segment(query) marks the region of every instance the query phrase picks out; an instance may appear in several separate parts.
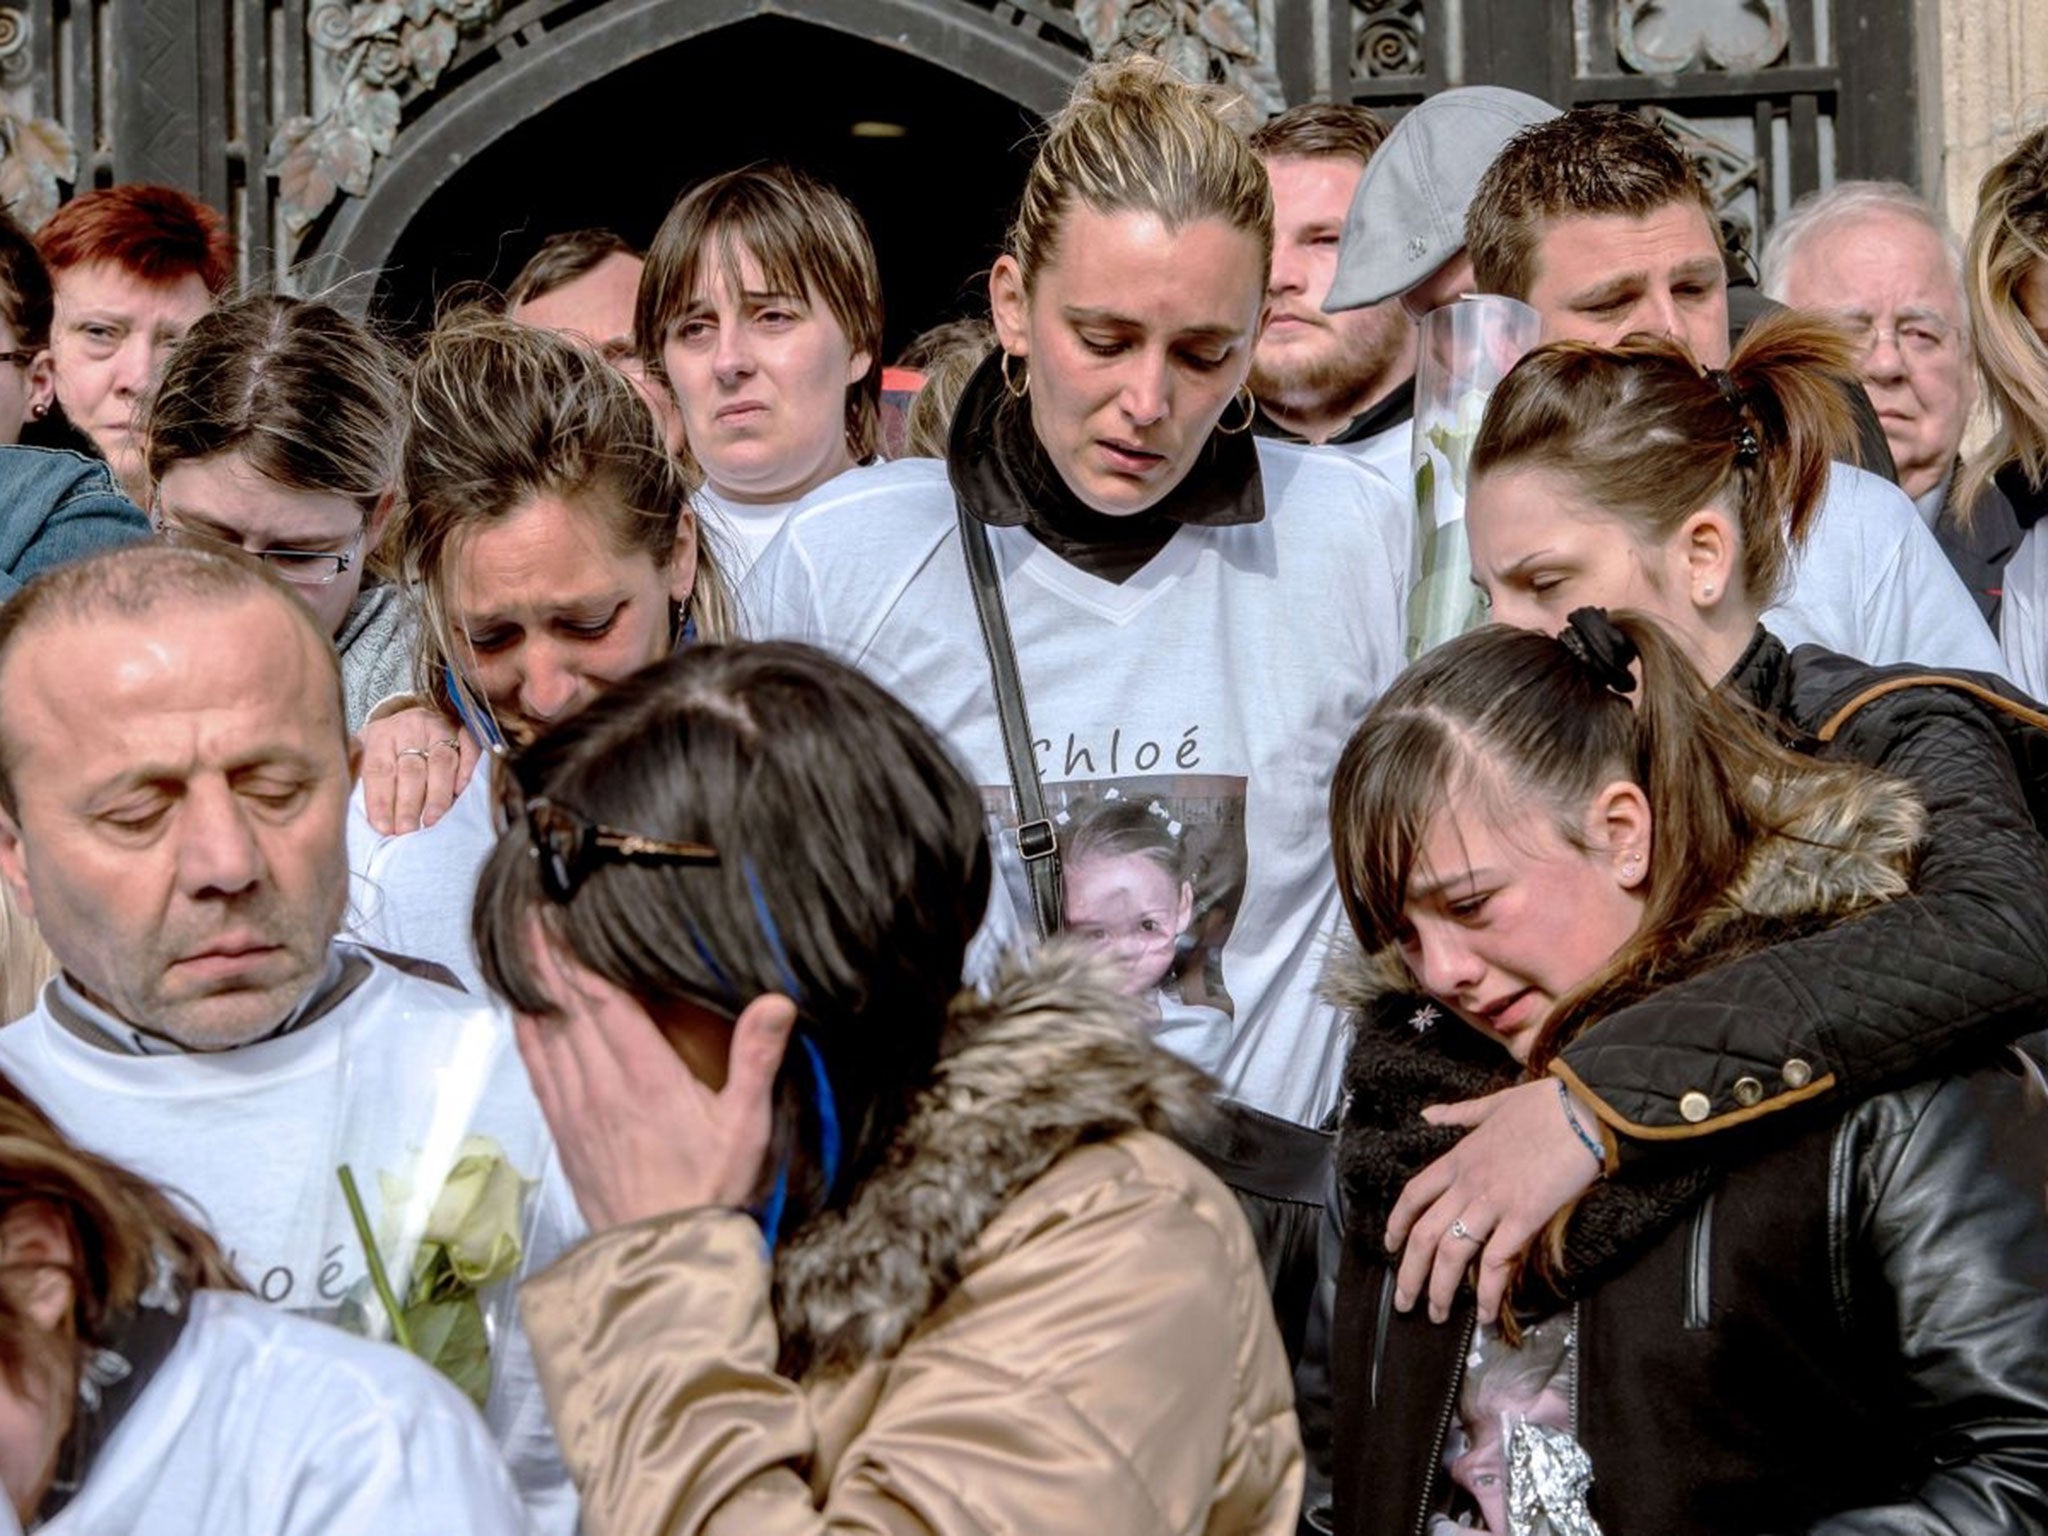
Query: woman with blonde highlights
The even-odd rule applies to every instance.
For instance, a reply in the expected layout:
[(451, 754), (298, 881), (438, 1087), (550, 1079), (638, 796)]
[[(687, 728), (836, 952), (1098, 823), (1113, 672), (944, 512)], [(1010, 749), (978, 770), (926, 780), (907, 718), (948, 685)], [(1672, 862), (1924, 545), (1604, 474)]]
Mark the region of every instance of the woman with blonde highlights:
[(473, 1408), (438, 1374), (403, 1352), (266, 1305), (247, 1294), (220, 1249), (171, 1199), (135, 1174), (72, 1146), (10, 1080), (0, 1076), (0, 1489), (19, 1527), (65, 1536), (145, 1530), (167, 1536), (373, 1536), (428, 1530), (494, 1536), (524, 1528), (510, 1479)]
[[(364, 799), (350, 826), (360, 934), (397, 951), (446, 964), (473, 984), (476, 977), (467, 931), (467, 899), (491, 839), (488, 785), (472, 781), (426, 833), (379, 835), (395, 780), (421, 784), (435, 759), (528, 741), (626, 676), (698, 638), (723, 640), (733, 631), (733, 609), (713, 549), (688, 505), (686, 480), (659, 440), (656, 423), (630, 382), (596, 356), (555, 335), (479, 311), (451, 315), (428, 339), (412, 374), (403, 461), (407, 511), (394, 532), (391, 556), (417, 594), (423, 620), (414, 687), (430, 704), (374, 724), (366, 734)], [(369, 804), (381, 768), (387, 798), (380, 808)]]
[[(858, 470), (808, 496), (747, 580), (747, 615), (762, 634), (805, 639), (851, 656), (949, 737), (988, 799), (1000, 867), (1021, 912), (1035, 908), (1024, 853), (1049, 858), (1067, 813), (1111, 793), (1161, 808), (1202, 854), (1190, 914), (1151, 910), (1130, 920), (1174, 935), (1158, 989), (1222, 1014), (1207, 1054), (1260, 1154), (1236, 1170), (1272, 1220), (1267, 1246), (1289, 1335), (1298, 1331), (1301, 1275), (1292, 1241), (1314, 1230), (1319, 1142), (1312, 1131), (1334, 1102), (1338, 1053), (1333, 1017), (1313, 994), (1314, 955), (1340, 918), (1316, 818), (1343, 733), (1401, 664), (1411, 521), (1388, 482), (1344, 458), (1254, 438), (1247, 378), (1263, 317), (1272, 238), (1271, 184), (1236, 123), (1241, 104), (1143, 57), (1092, 68), (1045, 132), (989, 289), (998, 348), (982, 361), (955, 408), (945, 462), (910, 460)], [(1003, 607), (1031, 735), (999, 725), (996, 686), (968, 565), (984, 544), (996, 577), (983, 588)], [(1044, 786), (1047, 824), (1023, 828), (1005, 729)]]
[[(1654, 996), (1613, 999), (1598, 1028), (1559, 1038), (1544, 1079), (1442, 1110), (1440, 1123), (1470, 1130), (1409, 1183), (1372, 1237), (1401, 1251), (1391, 1304), (1444, 1316), (1475, 1264), (1481, 1313), (1496, 1312), (1520, 1257), (1553, 1217), (1606, 1173), (1638, 1169), (1706, 1172), (1747, 1156), (1747, 1143), (1721, 1131), (1840, 1107), (1928, 1073), (1944, 1052), (1999, 1043), (2034, 1027), (2048, 987), (2048, 856), (1994, 710), (1961, 690), (1921, 686), (1863, 700), (1889, 673), (1808, 645), (1789, 653), (1760, 622), (1814, 513), (1844, 421), (1841, 385), (1852, 373), (1847, 340), (1827, 324), (1786, 312), (1753, 325), (1724, 370), (1703, 371), (1670, 341), (1635, 337), (1614, 351), (1561, 342), (1529, 353), (1495, 392), (1474, 448), (1467, 514), (1474, 577), (1498, 622), (1552, 633), (1584, 605), (1630, 607), (1653, 617), (1703, 681), (1752, 709), (1773, 731), (1830, 759), (1875, 767), (1911, 785), (1929, 814), (1914, 894), (1699, 974), (1674, 975)], [(1933, 966), (1942, 977), (1938, 1007), (1927, 992)], [(1964, 678), (1995, 693), (2002, 679)]]
[(2036, 530), (2048, 506), (2048, 127), (2033, 133), (1984, 176), (1966, 254), (1965, 285), (1980, 369), (1997, 423), (1992, 443), (1969, 466), (1961, 494), (1974, 499), (1992, 479), (2011, 502), (2026, 535), (2006, 569), (2000, 619), (2002, 649), (2012, 677), (2035, 696), (2048, 695), (2048, 549)]

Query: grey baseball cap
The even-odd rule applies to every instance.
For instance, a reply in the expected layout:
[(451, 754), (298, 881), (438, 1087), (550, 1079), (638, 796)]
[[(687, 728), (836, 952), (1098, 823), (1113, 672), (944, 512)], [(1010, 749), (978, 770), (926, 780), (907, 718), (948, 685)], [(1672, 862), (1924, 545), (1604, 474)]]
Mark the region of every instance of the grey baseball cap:
[(1562, 115), (1558, 109), (1537, 98), (1508, 88), (1484, 85), (1442, 90), (1409, 110), (1370, 159), (1350, 205), (1340, 245), (1336, 275), (1322, 309), (1328, 313), (1376, 304), (1403, 292), (1430, 275), (1465, 246), (1464, 218), (1482, 177), (1503, 148), (1520, 130)]

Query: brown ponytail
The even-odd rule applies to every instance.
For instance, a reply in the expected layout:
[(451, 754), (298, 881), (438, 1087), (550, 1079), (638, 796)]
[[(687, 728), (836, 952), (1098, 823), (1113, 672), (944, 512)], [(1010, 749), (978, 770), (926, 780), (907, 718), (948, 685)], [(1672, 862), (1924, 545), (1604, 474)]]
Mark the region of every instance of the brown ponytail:
[(1579, 342), (1556, 342), (1529, 353), (1495, 391), (1471, 457), (1473, 478), (1507, 468), (1541, 468), (1569, 478), (1593, 505), (1636, 526), (1652, 544), (1668, 540), (1691, 513), (1716, 505), (1736, 519), (1742, 539), (1741, 570), (1746, 596), (1761, 610), (1778, 596), (1793, 548), (1804, 541), (1824, 497), (1831, 462), (1853, 438), (1853, 422), (1846, 389), (1857, 386), (1853, 350), (1844, 330), (1829, 321), (1785, 310), (1752, 324), (1724, 370), (1702, 371), (1680, 346), (1664, 338), (1632, 336), (1610, 351)]
[(1638, 687), (1624, 696), (1555, 637), (1497, 625), (1474, 631), (1427, 652), (1396, 679), (1347, 742), (1332, 779), (1331, 834), (1339, 891), (1355, 932), (1368, 953), (1386, 948), (1401, 930), (1409, 884), (1434, 817), (1460, 789), (1486, 795), (1505, 814), (1532, 801), (1550, 808), (1561, 835), (1578, 845), (1585, 808), (1602, 786), (1622, 778), (1642, 787), (1652, 814), (1653, 844), (1642, 922), (1629, 944), (1556, 1006), (1529, 1063), (1537, 1071), (1585, 1022), (1581, 1006), (1618, 978), (1655, 972), (1687, 944), (1704, 912), (1740, 888), (1755, 847), (1767, 838), (1834, 823), (1820, 807), (1852, 800), (1851, 790), (1876, 778), (1860, 767), (1819, 762), (1781, 747), (1743, 701), (1707, 685), (1674, 641), (1647, 615), (1618, 611), (1607, 620), (1634, 648)]

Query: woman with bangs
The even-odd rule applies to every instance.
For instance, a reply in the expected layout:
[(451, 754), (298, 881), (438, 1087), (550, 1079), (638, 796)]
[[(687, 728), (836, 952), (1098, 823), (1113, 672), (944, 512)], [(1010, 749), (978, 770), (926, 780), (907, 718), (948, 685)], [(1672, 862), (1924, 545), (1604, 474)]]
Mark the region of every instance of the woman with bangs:
[[(1940, 685), (1896, 685), (1919, 667), (1876, 668), (1811, 646), (1789, 650), (1759, 624), (1817, 508), (1831, 451), (1846, 431), (1841, 389), (1854, 370), (1846, 338), (1829, 323), (1788, 313), (1758, 321), (1722, 370), (1704, 370), (1666, 339), (1632, 338), (1614, 351), (1561, 342), (1532, 351), (1495, 392), (1474, 448), (1467, 516), (1474, 576), (1497, 622), (1554, 633), (1580, 605), (1636, 608), (1660, 622), (1700, 677), (1757, 712), (1780, 739), (1829, 760), (1863, 763), (1909, 783), (1929, 813), (1913, 893), (1630, 1002), (1558, 1050), (1541, 1081), (1435, 1112), (1469, 1134), (1416, 1176), (1389, 1214), (1384, 1237), (1401, 1256), (1394, 1304), (1444, 1316), (1468, 1272), (1476, 1274), (1481, 1313), (1497, 1310), (1512, 1269), (1553, 1216), (1603, 1176), (1629, 1170), (1716, 1167), (1746, 1157), (1745, 1129), (1782, 1116), (1794, 1120), (1923, 1076), (1948, 1053), (2009, 1041), (2038, 1027), (2048, 996), (2048, 855), (2008, 732), (2022, 728), (2003, 706), (2021, 701), (2001, 679), (1954, 673)], [(1599, 1145), (1589, 1157), (1554, 1087)]]
[(708, 179), (681, 196), (657, 233), (646, 259), (636, 307), (635, 334), (649, 378), (666, 380), (681, 412), (688, 453), (705, 477), (694, 501), (711, 522), (737, 536), (736, 580), (759, 558), (797, 500), (878, 452), (883, 311), (880, 279), (871, 243), (859, 214), (843, 196), (796, 168), (776, 165), (743, 168)]
[[(736, 583), (774, 538), (797, 499), (878, 453), (882, 333), (881, 285), (872, 247), (857, 210), (840, 194), (791, 166), (756, 166), (715, 176), (682, 194), (658, 231), (641, 273), (634, 330), (646, 381), (672, 395), (682, 422), (691, 514), (730, 583)], [(364, 736), (369, 822), (380, 835), (402, 835), (437, 823), (467, 786), (479, 747), (466, 722), (433, 708), (416, 708), (373, 721)]]

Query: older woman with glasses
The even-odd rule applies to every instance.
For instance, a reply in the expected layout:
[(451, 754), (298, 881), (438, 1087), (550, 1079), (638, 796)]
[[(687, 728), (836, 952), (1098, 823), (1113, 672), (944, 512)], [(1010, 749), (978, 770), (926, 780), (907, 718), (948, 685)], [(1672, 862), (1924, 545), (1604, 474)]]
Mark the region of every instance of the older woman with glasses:
[(215, 309), (196, 322), (172, 356), (147, 418), (145, 460), (153, 490), (150, 522), (159, 534), (239, 547), (289, 583), (333, 635), (340, 653), (349, 728), (360, 729), (376, 703), (404, 688), (417, 621), (399, 588), (366, 575), (397, 498), (402, 398), (397, 359), (370, 331), (328, 304), (261, 295)]

